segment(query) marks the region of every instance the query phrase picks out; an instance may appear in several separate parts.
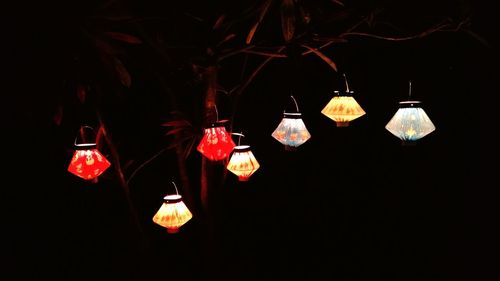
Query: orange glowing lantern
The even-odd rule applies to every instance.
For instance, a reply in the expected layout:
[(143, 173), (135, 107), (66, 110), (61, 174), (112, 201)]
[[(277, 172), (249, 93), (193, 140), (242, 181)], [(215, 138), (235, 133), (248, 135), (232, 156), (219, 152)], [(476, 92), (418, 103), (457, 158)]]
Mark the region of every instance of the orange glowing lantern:
[[(110, 162), (98, 151), (96, 147), (96, 143), (83, 143), (77, 144), (75, 138), (75, 151), (72, 158), (67, 170), (73, 174), (83, 179), (87, 180), (91, 180), (97, 177), (103, 173), (106, 169), (110, 167)], [(83, 130), (84, 128), (93, 129), (87, 126), (86, 126), (81, 128)]]
[(275, 130), (273, 131), (272, 136), (274, 138), (285, 146), (285, 150), (292, 151), (307, 141), (311, 138), (311, 136), (304, 123), (301, 117), (301, 113), (299, 111), (298, 105), (294, 97), (291, 96), (295, 104), (297, 112), (295, 113), (289, 113), (285, 112), (283, 118)]
[(162, 205), (154, 216), (152, 220), (157, 224), (161, 226), (166, 228), (168, 233), (177, 233), (179, 230), (179, 228), (189, 221), (193, 217), (192, 214), (182, 200), (182, 196), (178, 192), (177, 188), (174, 182), (172, 182), (176, 190), (176, 194), (164, 196), (164, 201)]
[(349, 126), (349, 122), (362, 116), (366, 114), (366, 113), (352, 96), (354, 92), (349, 90), (348, 84), (344, 74), (345, 81), (346, 85), (346, 92), (334, 91), (335, 95), (330, 101), (322, 110), (321, 113), (328, 117), (336, 122), (337, 127), (345, 127)]
[[(238, 140), (238, 146), (234, 147), (233, 152), (229, 161), (226, 167), (229, 171), (238, 176), (239, 181), (248, 181), (250, 177), (260, 166), (258, 162), (250, 149), (250, 145), (240, 145)], [(245, 136), (242, 134), (232, 133), (235, 135)]]
[(208, 128), (204, 128), (204, 135), (197, 148), (199, 152), (212, 161), (222, 160), (228, 157), (235, 145), (230, 135), (226, 130), (222, 121), (217, 121), (219, 122), (214, 123)]

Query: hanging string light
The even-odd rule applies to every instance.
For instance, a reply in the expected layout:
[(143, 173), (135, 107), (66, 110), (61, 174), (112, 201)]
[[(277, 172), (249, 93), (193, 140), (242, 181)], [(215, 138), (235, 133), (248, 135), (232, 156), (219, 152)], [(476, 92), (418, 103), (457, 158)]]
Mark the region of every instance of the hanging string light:
[(176, 194), (168, 195), (163, 198), (164, 202), (154, 216), (152, 220), (157, 224), (166, 228), (168, 233), (177, 233), (180, 227), (186, 223), (193, 217), (192, 214), (182, 200), (182, 196), (179, 193), (177, 187), (173, 181), (172, 183), (176, 191)]
[(245, 136), (241, 133), (232, 133), (232, 135), (238, 135), (238, 145), (234, 147), (231, 157), (226, 167), (229, 171), (238, 176), (239, 181), (248, 181), (250, 177), (260, 166), (258, 162), (254, 156), (251, 150), (249, 145), (241, 145), (240, 143), (241, 137)]
[(395, 136), (402, 140), (402, 145), (411, 145), (416, 143), (416, 141), (422, 138), (435, 130), (435, 126), (434, 125), (424, 110), (422, 109), (420, 101), (411, 100), (411, 81), (409, 81), (409, 93), (408, 100), (399, 102), (399, 108), (390, 121), (386, 124), (385, 128)]
[(321, 113), (328, 117), (336, 122), (337, 127), (345, 127), (349, 126), (349, 122), (362, 116), (366, 114), (366, 113), (357, 102), (352, 95), (355, 93), (349, 89), (349, 87), (345, 73), (343, 74), (345, 82), (346, 88), (346, 92), (334, 91), (335, 95), (336, 94), (322, 110)]
[(230, 135), (226, 130), (224, 124), (228, 120), (219, 121), (217, 108), (215, 105), (216, 114), (217, 118), (215, 123), (210, 124), (210, 126), (204, 129), (204, 134), (202, 139), (198, 145), (197, 150), (211, 161), (215, 161), (222, 160), (228, 157), (235, 145)]
[[(98, 151), (95, 141), (95, 134), (93, 134), (94, 138), (94, 142), (89, 142), (77, 143), (78, 135), (75, 139), (74, 145), (75, 149), (71, 160), (67, 169), (71, 173), (81, 178), (86, 180), (90, 180), (94, 179), (103, 173), (107, 169), (111, 166), (110, 162)], [(93, 128), (86, 126), (81, 126), (80, 131), (84, 139), (85, 128), (93, 132)]]
[(304, 123), (301, 117), (298, 105), (293, 95), (290, 96), (293, 101), (295, 105), (296, 111), (295, 113), (290, 113), (284, 112), (283, 118), (275, 130), (273, 131), (272, 136), (274, 138), (285, 146), (285, 150), (293, 151), (299, 146), (301, 145), (311, 138), (311, 136)]

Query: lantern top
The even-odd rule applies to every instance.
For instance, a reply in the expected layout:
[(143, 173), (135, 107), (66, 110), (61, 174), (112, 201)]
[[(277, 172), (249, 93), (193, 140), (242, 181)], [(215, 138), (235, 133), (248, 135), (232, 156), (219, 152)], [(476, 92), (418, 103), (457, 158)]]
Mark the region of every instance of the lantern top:
[(342, 91), (335, 90), (334, 93), (335, 95), (340, 96), (352, 96), (354, 93), (355, 92), (350, 90)]
[(283, 118), (294, 119), (300, 119), (301, 117), (301, 113), (299, 112), (294, 113), (290, 113), (284, 112), (284, 114)]
[(182, 201), (182, 196), (178, 194), (174, 194), (172, 195), (168, 195), (163, 198), (164, 199), (164, 203), (177, 203)]
[(95, 149), (96, 147), (96, 143), (83, 143), (79, 144), (75, 143), (74, 145), (76, 150), (86, 150)]
[(402, 101), (400, 102), (399, 103), (399, 107), (401, 108), (416, 107), (420, 107), (421, 101)]
[(233, 150), (236, 152), (243, 152), (250, 151), (250, 146), (248, 145), (237, 145), (239, 146), (235, 146)]

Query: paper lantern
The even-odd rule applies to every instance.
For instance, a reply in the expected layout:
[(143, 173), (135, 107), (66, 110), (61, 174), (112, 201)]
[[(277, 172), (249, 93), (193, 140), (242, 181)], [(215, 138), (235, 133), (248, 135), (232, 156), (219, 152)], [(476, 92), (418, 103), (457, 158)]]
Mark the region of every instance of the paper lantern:
[(357, 102), (352, 96), (353, 92), (351, 91), (342, 92), (338, 91), (333, 92), (336, 94), (322, 110), (321, 113), (328, 117), (336, 122), (337, 127), (345, 127), (349, 126), (349, 122), (362, 116), (366, 114), (365, 112)]
[(227, 169), (238, 177), (239, 181), (248, 181), (250, 177), (260, 166), (258, 162), (254, 156), (251, 150), (249, 145), (239, 145), (234, 148), (230, 159), (227, 165)]
[(157, 224), (161, 226), (166, 228), (168, 233), (177, 233), (180, 227), (186, 223), (193, 217), (192, 214), (182, 200), (182, 196), (178, 194), (168, 195), (164, 197), (164, 201), (160, 208), (154, 216), (152, 220)]
[[(110, 167), (110, 162), (98, 151), (96, 147), (96, 143), (77, 143), (77, 139), (75, 137), (75, 150), (67, 170), (73, 174), (83, 179), (87, 180), (91, 180), (101, 175), (104, 171)], [(91, 127), (86, 126), (82, 126), (81, 131), (84, 132), (84, 129), (89, 129), (93, 131)]]
[(337, 127), (348, 127), (350, 122), (366, 114), (366, 113), (352, 96), (354, 92), (349, 90), (349, 86), (345, 75), (344, 73), (344, 78), (346, 87), (346, 91), (334, 91), (335, 96), (331, 99), (327, 105), (322, 109), (321, 113), (336, 122)]
[(415, 144), (417, 140), (422, 138), (435, 130), (435, 126), (434, 125), (426, 113), (421, 107), (421, 101), (403, 101), (399, 103), (399, 108), (395, 114), (385, 127), (390, 132), (401, 140), (403, 145)]
[(301, 113), (299, 111), (298, 105), (294, 97), (290, 96), (293, 101), (295, 105), (296, 111), (295, 113), (289, 113), (285, 112), (281, 121), (271, 135), (278, 141), (283, 144), (286, 150), (292, 151), (304, 143), (311, 138), (311, 136), (304, 123), (301, 117)]
[(215, 161), (222, 160), (228, 157), (235, 145), (230, 135), (226, 130), (223, 122), (216, 122), (209, 127), (204, 129), (204, 135), (202, 139), (197, 147), (197, 150), (210, 160)]
[(304, 123), (301, 117), (301, 113), (284, 113), (283, 118), (277, 127), (272, 133), (272, 137), (284, 145), (286, 150), (293, 150), (304, 143), (311, 138), (311, 136)]

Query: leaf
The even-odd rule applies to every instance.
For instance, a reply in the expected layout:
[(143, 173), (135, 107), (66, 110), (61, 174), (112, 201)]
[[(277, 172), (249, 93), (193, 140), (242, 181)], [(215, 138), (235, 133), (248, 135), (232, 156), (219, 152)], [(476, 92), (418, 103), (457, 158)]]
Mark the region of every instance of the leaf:
[(217, 44), (217, 46), (219, 46), (224, 43), (234, 38), (235, 36), (236, 38), (236, 34), (232, 33), (228, 35), (222, 40), (222, 41)]
[(219, 17), (216, 21), (213, 26), (213, 30), (215, 30), (221, 27), (222, 24), (225, 18), (225, 15), (224, 14), (220, 16)]
[(78, 99), (82, 104), (85, 103), (86, 98), (86, 94), (85, 87), (79, 84), (78, 86), (77, 84), (76, 94)]
[(167, 149), (171, 149), (181, 145), (186, 141), (187, 141), (196, 137), (193, 135), (185, 135), (187, 136), (180, 137), (173, 139), (173, 141), (167, 147)]
[(118, 58), (114, 58), (114, 66), (117, 74), (120, 81), (124, 86), (129, 87), (131, 86), (131, 77), (128, 71), (123, 64)]
[(57, 108), (57, 110), (54, 116), (53, 115), (53, 120), (56, 125), (59, 126), (61, 125), (63, 116), (63, 106), (61, 105), (60, 104)]
[(185, 148), (184, 153), (184, 158), (187, 159), (187, 157), (191, 154), (191, 150), (192, 151), (194, 147), (196, 142), (196, 138), (192, 138), (189, 143)]
[(318, 50), (305, 45), (301, 45), (305, 48), (306, 48), (315, 54), (319, 57), (324, 61), (330, 65), (335, 71), (337, 71), (337, 67), (335, 63), (329, 58), (324, 54)]
[(259, 22), (258, 22), (256, 23), (255, 23), (251, 30), (250, 30), (248, 35), (247, 36), (246, 40), (246, 44), (250, 44), (252, 40), (257, 28), (259, 24)]
[(469, 29), (464, 29), (465, 33), (469, 35), (482, 44), (488, 48), (492, 48), (492, 45), (483, 37)]
[(295, 30), (295, 19), (294, 0), (283, 0), (280, 11), (281, 17), (282, 31), (284, 38), (285, 41), (288, 42), (292, 40)]
[(186, 130), (186, 128), (184, 127), (177, 127), (177, 128), (170, 130), (164, 135), (168, 136), (171, 135), (175, 135), (182, 132)]
[(134, 36), (128, 34), (117, 32), (105, 32), (105, 34), (109, 36), (111, 38), (116, 40), (121, 41), (132, 44), (141, 44), (142, 42), (140, 39)]
[(96, 47), (100, 52), (102, 54), (112, 55), (116, 53), (115, 49), (109, 44), (109, 43), (97, 38), (95, 38), (95, 43)]
[(340, 0), (332, 0), (330, 1), (341, 6), (345, 6), (344, 5)]
[(267, 11), (270, 6), (272, 2), (272, 0), (267, 0), (263, 5), (261, 8), (261, 13), (260, 11), (259, 17), (256, 23), (254, 24), (246, 38), (246, 44), (250, 44), (252, 40), (259, 25), (262, 21), (267, 12)]
[(166, 122), (162, 124), (162, 126), (173, 127), (187, 127), (187, 126), (191, 127), (191, 125), (187, 120), (181, 119), (183, 120), (175, 120)]

